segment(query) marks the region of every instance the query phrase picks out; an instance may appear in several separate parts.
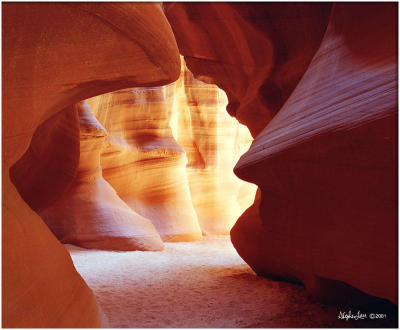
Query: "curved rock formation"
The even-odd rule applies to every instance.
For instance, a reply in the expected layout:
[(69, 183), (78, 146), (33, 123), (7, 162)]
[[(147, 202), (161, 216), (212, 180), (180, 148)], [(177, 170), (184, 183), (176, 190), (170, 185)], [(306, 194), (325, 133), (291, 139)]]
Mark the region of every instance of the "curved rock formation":
[[(330, 24), (320, 48), (299, 85), (284, 106), (271, 122), (255, 140), (249, 152), (243, 156), (234, 170), (241, 178), (255, 182), (261, 187), (262, 195), (260, 209), (264, 230), (262, 241), (248, 240), (242, 228), (244, 220), (240, 220), (232, 234), (232, 239), (238, 250), (246, 260), (245, 246), (256, 244), (263, 257), (252, 265), (259, 273), (273, 276), (287, 274), (298, 278), (313, 290), (321, 291), (307, 278), (310, 273), (320, 278), (332, 279), (347, 283), (367, 293), (397, 302), (396, 228), (397, 224), (396, 195), (397, 151), (397, 73), (395, 43), (395, 15), (391, 14), (391, 6), (351, 6), (337, 5), (333, 11)], [(279, 246), (280, 252), (279, 257), (267, 251), (273, 251)]]
[(10, 169), (10, 178), (21, 196), (24, 200), (34, 211), (38, 213), (51, 205), (61, 197), (68, 190), (77, 174), (80, 156), (79, 132), (80, 128), (78, 113), (75, 105), (72, 105), (60, 111), (38, 126), (33, 135), (28, 149), (22, 156)]
[(209, 233), (218, 234), (228, 234), (233, 225), (242, 212), (253, 203), (256, 186), (240, 180), (234, 174), (232, 169), (242, 153), (247, 150), (252, 140), (247, 128), (239, 124), (237, 120), (228, 115), (225, 109), (227, 102), (226, 94), (215, 85), (205, 83), (195, 79), (183, 63), (182, 74), (177, 83), (177, 90), (176, 103), (174, 108), (177, 118), (177, 140), (184, 148), (188, 157), (187, 170), (193, 204), (197, 213), (202, 230)]
[(186, 64), (195, 77), (205, 82), (215, 84), (226, 92), (229, 101), (227, 111), (248, 127), (254, 138), (259, 133), (277, 112), (287, 99), (304, 73), (317, 49), (325, 31), (329, 16), (330, 4), (292, 3), (254, 3), (250, 4), (240, 3), (165, 3), (164, 11), (173, 29), (181, 53), (185, 58)]
[[(79, 117), (80, 129), (80, 146), (79, 163), (74, 180), (69, 188), (63, 195), (48, 207), (37, 212), (60, 241), (65, 244), (69, 243), (87, 248), (91, 248), (115, 250), (162, 250), (163, 246), (161, 239), (151, 222), (132, 211), (118, 196), (115, 191), (103, 177), (100, 165), (100, 154), (104, 140), (107, 135), (106, 131), (96, 119), (86, 102), (75, 105)], [(38, 144), (31, 145), (30, 150)]]
[(236, 178), (232, 170), (244, 147), (246, 151), (252, 139), (245, 127), (239, 128), (239, 123), (225, 112), (226, 95), (214, 85), (210, 85), (194, 79), (182, 60), (181, 76), (175, 84), (157, 88), (139, 88), (123, 90), (88, 99), (98, 118), (109, 132), (101, 160), (104, 176), (116, 190), (118, 194), (131, 208), (152, 221), (164, 240), (173, 241), (198, 239), (201, 237), (197, 217), (204, 232), (223, 234), (228, 234), (232, 226), (241, 213), (252, 203), (252, 189), (254, 197), (255, 187)]
[[(195, 76), (206, 81), (212, 81), (228, 92), (228, 110), (249, 127), (254, 135), (260, 132), (249, 150), (241, 159), (234, 170), (239, 177), (257, 184), (260, 188), (255, 204), (243, 214), (231, 231), (232, 240), (239, 253), (259, 275), (302, 282), (313, 294), (325, 301), (340, 303), (353, 303), (366, 298), (355, 289), (397, 303), (397, 184), (397, 79), (396, 34), (397, 8), (395, 4), (335, 4), (322, 42), (330, 6), (325, 4), (166, 4), (166, 14), (174, 30), (181, 51)], [(262, 131), (274, 114), (272, 109), (280, 111)], [(284, 67), (296, 69), (285, 73)], [(265, 101), (257, 103), (248, 99)]]
[(177, 143), (173, 137), (170, 125), (170, 119), (174, 100), (175, 84), (154, 88), (138, 88), (122, 90), (99, 96), (88, 101), (95, 110), (97, 116), (108, 132), (107, 143), (103, 150), (101, 160), (104, 178), (112, 185), (119, 195), (130, 207), (141, 215), (151, 220), (164, 241), (188, 241), (200, 239), (201, 233), (196, 214), (192, 204), (185, 167), (187, 160), (183, 148)]
[[(9, 178), (9, 168), (19, 160), (28, 147), (31, 139), (38, 126), (64, 108), (73, 111), (73, 104), (96, 95), (118, 89), (136, 86), (166, 84), (178, 79), (180, 64), (176, 44), (170, 27), (158, 4), (114, 4), (18, 3), (8, 3), (2, 5), (3, 43), (3, 157), (2, 178), (3, 182), (2, 257), (2, 326), (8, 327), (99, 327), (105, 324), (91, 291), (76, 271), (66, 250), (54, 237), (38, 215), (34, 213), (22, 199)], [(72, 175), (66, 175), (59, 184), (56, 175), (53, 181), (58, 194), (67, 189)], [(80, 140), (66, 144), (66, 152), (74, 151)], [(74, 155), (71, 159), (72, 168), (77, 165)]]

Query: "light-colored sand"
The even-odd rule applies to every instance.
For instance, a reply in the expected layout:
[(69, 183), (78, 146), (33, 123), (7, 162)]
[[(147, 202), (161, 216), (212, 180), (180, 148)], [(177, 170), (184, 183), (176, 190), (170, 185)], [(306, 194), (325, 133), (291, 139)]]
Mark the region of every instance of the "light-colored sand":
[(313, 302), (301, 286), (282, 282), (277, 282), (258, 277), (237, 254), (230, 241), (228, 236), (205, 236), (203, 241), (186, 243), (166, 243), (164, 252), (115, 252), (83, 249), (72, 245), (66, 245), (77, 269), (94, 292), (98, 301), (109, 320), (111, 327), (125, 327), (132, 328), (155, 327), (177, 328), (188, 327), (194, 328), (255, 327), (325, 327), (360, 326), (353, 322), (337, 321), (337, 308), (326, 306)]

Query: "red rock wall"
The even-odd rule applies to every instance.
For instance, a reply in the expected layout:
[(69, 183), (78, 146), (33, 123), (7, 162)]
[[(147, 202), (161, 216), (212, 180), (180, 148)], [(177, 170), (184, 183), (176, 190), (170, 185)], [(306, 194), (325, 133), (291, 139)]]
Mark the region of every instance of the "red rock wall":
[[(3, 150), (2, 183), (3, 194), (2, 223), (2, 326), (10, 327), (99, 327), (105, 324), (92, 292), (77, 272), (66, 249), (57, 240), (37, 214), (27, 205), (32, 202), (35, 209), (45, 207), (47, 202), (33, 195), (39, 192), (45, 196), (57, 195), (66, 190), (78, 167), (79, 133), (72, 128), (77, 124), (77, 118), (72, 112), (77, 102), (106, 92), (135, 86), (167, 84), (177, 79), (179, 75), (180, 62), (176, 45), (171, 29), (159, 6), (155, 4), (122, 4), (10, 3), (2, 4), (3, 88), (2, 126)], [(29, 189), (22, 188), (22, 199), (10, 179), (10, 167), (16, 163), (28, 149), (30, 142), (38, 139), (43, 141), (38, 150), (23, 157), (23, 161), (31, 160), (41, 164), (33, 164), (32, 169), (41, 179), (28, 175), (26, 181), (33, 184), (47, 180), (54, 183), (48, 192), (40, 186)], [(65, 120), (60, 113), (57, 119), (51, 118), (64, 109), (71, 112), (67, 115), (74, 135), (65, 139), (54, 126), (43, 130), (45, 134), (32, 137), (49, 118), (59, 125)], [(41, 149), (49, 146), (56, 159), (33, 157), (35, 153), (44, 155)], [(60, 171), (55, 171), (59, 158), (67, 153)], [(23, 182), (18, 173), (30, 173), (24, 170), (15, 172), (14, 183)], [(57, 147), (48, 140), (51, 132)]]
[(257, 135), (278, 111), (293, 90), (308, 66), (323, 36), (329, 17), (330, 4), (292, 3), (288, 4), (276, 3), (263, 4), (227, 3), (165, 3), (164, 10), (174, 32), (181, 54), (185, 56), (186, 64), (195, 77), (205, 82), (215, 84), (226, 92), (229, 100), (227, 111), (248, 127), (253, 136)]
[(260, 189), (254, 205), (244, 213), (231, 231), (232, 241), (239, 253), (259, 275), (302, 282), (316, 296), (325, 301), (338, 303), (353, 302), (360, 296), (355, 289), (397, 303), (397, 34), (397, 4), (335, 4), (328, 21), (330, 4), (166, 4), (165, 11), (174, 31), (180, 50), (195, 76), (205, 81), (213, 81), (227, 92), (230, 104), (227, 110), (248, 126), (256, 138), (250, 149), (236, 165), (235, 172), (240, 178), (257, 184)]

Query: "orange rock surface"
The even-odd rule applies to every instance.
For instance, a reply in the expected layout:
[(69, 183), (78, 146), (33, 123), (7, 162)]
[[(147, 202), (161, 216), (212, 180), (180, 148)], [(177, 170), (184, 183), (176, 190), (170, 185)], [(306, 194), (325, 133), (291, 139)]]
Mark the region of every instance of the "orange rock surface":
[(331, 4), (292, 3), (288, 4), (278, 3), (251, 3), (164, 3), (164, 11), (173, 29), (181, 54), (185, 56), (186, 64), (195, 77), (205, 82), (215, 84), (226, 92), (229, 101), (227, 111), (248, 127), (254, 138), (258, 134), (279, 110), (298, 83), (308, 66), (317, 49), (325, 31), (329, 16)]
[(48, 207), (38, 212), (57, 238), (63, 243), (67, 243), (89, 248), (116, 250), (162, 250), (163, 246), (161, 239), (151, 222), (133, 211), (121, 200), (108, 182), (103, 179), (100, 163), (100, 153), (107, 133), (94, 116), (86, 102), (75, 105), (78, 113), (80, 126), (80, 146), (79, 163), (75, 177), (69, 189), (58, 199)]
[(236, 165), (235, 172), (239, 177), (258, 185), (260, 189), (254, 205), (243, 214), (231, 231), (232, 241), (239, 253), (259, 275), (301, 282), (316, 296), (325, 301), (339, 303), (362, 303), (368, 300), (364, 293), (397, 302), (397, 71), (396, 38), (397, 4), (334, 4), (332, 12), (329, 4), (211, 4), (179, 3), (166, 5), (166, 13), (189, 68), (197, 78), (207, 82), (213, 82), (226, 91), (229, 99), (228, 111), (248, 126), (256, 138), (250, 149)]
[(194, 79), (182, 61), (181, 75), (178, 81), (170, 85), (156, 88), (138, 88), (122, 90), (98, 96), (88, 100), (95, 113), (108, 132), (102, 153), (101, 162), (105, 179), (114, 187), (118, 194), (132, 209), (153, 222), (164, 241), (185, 241), (201, 239), (201, 230), (209, 233), (228, 234), (234, 223), (240, 215), (253, 201), (256, 187), (237, 178), (232, 170), (239, 157), (249, 146), (252, 140), (248, 130), (227, 114), (225, 108), (227, 102), (225, 94), (214, 85), (210, 85)]
[[(373, 295), (397, 303), (397, 41), (397, 4), (211, 3), (165, 3), (163, 7), (167, 20), (159, 3), (6, 3), (2, 6), (3, 42), (3, 162), (2, 166), (3, 216), (2, 326), (7, 327), (99, 327), (108, 325), (92, 292), (75, 269), (68, 253), (59, 240), (91, 248), (126, 250), (161, 250), (164, 241), (196, 240), (201, 238), (201, 232), (226, 233), (251, 201), (255, 188), (233, 177), (232, 167), (251, 142), (250, 134), (225, 112), (224, 108), (248, 128), (255, 140), (235, 166), (235, 172), (240, 178), (258, 185), (255, 203), (243, 213), (231, 231), (231, 239), (239, 254), (259, 275), (303, 283), (310, 292), (323, 301), (338, 303), (366, 303)], [(176, 41), (190, 71), (181, 63)]]
[[(18, 161), (27, 149), (37, 128), (62, 110), (70, 112), (71, 128), (79, 122), (73, 114), (74, 104), (90, 97), (114, 90), (136, 86), (166, 84), (178, 79), (180, 64), (176, 43), (169, 25), (157, 4), (119, 4), (7, 3), (2, 5), (3, 47), (3, 160), (2, 173), (3, 209), (2, 230), (3, 238), (2, 261), (2, 326), (7, 327), (97, 327), (105, 325), (92, 293), (76, 271), (67, 250), (57, 240), (37, 214), (24, 201), (35, 200), (40, 208), (40, 198), (28, 196), (23, 200), (10, 180), (10, 167)], [(45, 172), (41, 170), (42, 179), (53, 182), (55, 194), (61, 194), (69, 187), (78, 163), (76, 153), (79, 148), (79, 134), (73, 140), (67, 139), (64, 144), (58, 145), (59, 151), (54, 153), (54, 157), (66, 153), (70, 163), (66, 168), (72, 173), (61, 173), (65, 170)], [(47, 162), (52, 160), (36, 158), (36, 162)], [(45, 133), (42, 146), (48, 145)], [(57, 141), (63, 141), (63, 137), (55, 135)], [(59, 121), (64, 121), (60, 113)]]
[(95, 110), (97, 116), (108, 132), (105, 146), (102, 152), (101, 163), (105, 179), (112, 185), (119, 195), (130, 207), (141, 215), (151, 220), (164, 241), (188, 241), (200, 239), (201, 233), (196, 214), (192, 204), (185, 167), (187, 162), (184, 150), (175, 140), (172, 134), (170, 123), (174, 98), (175, 84), (154, 88), (138, 88), (122, 90), (99, 96), (88, 101)]

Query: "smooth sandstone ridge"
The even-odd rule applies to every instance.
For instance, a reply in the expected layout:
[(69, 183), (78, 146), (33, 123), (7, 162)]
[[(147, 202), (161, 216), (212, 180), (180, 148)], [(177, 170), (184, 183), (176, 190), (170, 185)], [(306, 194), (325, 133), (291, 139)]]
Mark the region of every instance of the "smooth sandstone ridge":
[[(244, 179), (257, 182), (263, 192), (260, 209), (264, 230), (262, 241), (253, 240), (251, 245), (262, 247), (263, 251), (274, 250), (278, 245), (285, 254), (285, 259), (278, 260), (272, 253), (253, 254), (251, 264), (261, 274), (270, 275), (285, 274), (299, 279), (316, 295), (325, 299), (324, 285), (330, 286), (336, 283), (324, 284), (324, 279), (332, 279), (346, 283), (365, 292), (397, 303), (397, 272), (396, 239), (397, 215), (396, 206), (397, 94), (397, 63), (394, 39), (396, 24), (390, 6), (368, 5), (364, 7), (336, 5), (334, 9), (324, 39), (309, 68), (294, 92), (269, 125), (257, 136), (252, 147), (237, 164), (235, 172)], [(243, 221), (239, 220), (232, 234), (232, 240), (243, 256), (247, 255), (249, 243), (244, 237), (246, 229)], [(292, 223), (291, 218), (296, 221), (289, 232), (287, 226)], [(303, 183), (301, 178), (306, 178), (312, 185)], [(306, 266), (306, 272), (298, 271)], [(304, 246), (305, 241), (314, 242)], [(334, 292), (328, 292), (337, 299)], [(284, 235), (284, 240), (276, 238)]]
[[(98, 327), (106, 325), (92, 293), (75, 269), (68, 253), (40, 218), (21, 197), (10, 179), (10, 167), (17, 162), (26, 151), (37, 128), (54, 116), (60, 116), (56, 121), (61, 124), (64, 119), (61, 110), (69, 113), (71, 127), (76, 136), (57, 145), (69, 160), (64, 169), (45, 171), (46, 167), (36, 166), (43, 179), (50, 175), (54, 184), (46, 194), (55, 198), (62, 195), (71, 185), (79, 164), (79, 130), (74, 129), (79, 122), (73, 106), (80, 101), (100, 94), (123, 88), (168, 84), (177, 79), (180, 71), (180, 61), (175, 40), (170, 27), (158, 4), (123, 4), (7, 3), (2, 5), (3, 49), (3, 168), (3, 214), (2, 225), (3, 240), (2, 257), (2, 326), (7, 327)], [(26, 198), (36, 201), (35, 207), (41, 208), (48, 205), (31, 195)], [(57, 160), (35, 158), (36, 163), (47, 162), (56, 167)], [(43, 134), (43, 145), (51, 145), (48, 134)], [(23, 178), (14, 177), (13, 182), (22, 182)], [(56, 134), (56, 140), (63, 141), (63, 137)], [(53, 129), (49, 126), (47, 133), (51, 133)], [(62, 154), (60, 149), (55, 156)]]
[(241, 217), (231, 231), (231, 239), (238, 252), (259, 275), (280, 279), (302, 282), (310, 292), (324, 301), (342, 304), (368, 301), (367, 294), (397, 302), (397, 179), (397, 74), (396, 35), (397, 7), (393, 4), (290, 4), (181, 4), (165, 5), (165, 11), (189, 68), (198, 79), (213, 82), (226, 91), (229, 101), (228, 110), (249, 127), (255, 139), (249, 151), (242, 156), (235, 168), (237, 176), (260, 186), (255, 203)]

